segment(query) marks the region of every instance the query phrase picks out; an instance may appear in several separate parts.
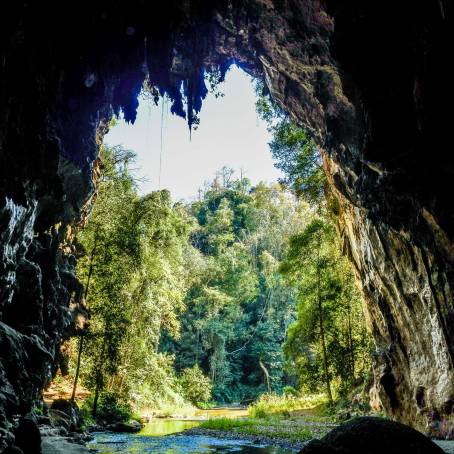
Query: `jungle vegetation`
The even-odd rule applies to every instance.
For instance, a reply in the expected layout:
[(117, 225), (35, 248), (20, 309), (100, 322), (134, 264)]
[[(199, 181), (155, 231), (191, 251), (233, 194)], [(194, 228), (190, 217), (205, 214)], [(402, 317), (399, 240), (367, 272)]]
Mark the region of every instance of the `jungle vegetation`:
[(275, 106), (258, 87), (257, 113), (268, 122), (273, 138), (269, 146), (276, 164), (286, 176), (282, 181), (270, 185), (262, 183), (253, 186), (247, 178), (235, 176), (232, 169), (224, 168), (199, 193), (198, 199), (190, 203), (173, 203), (168, 191), (162, 190), (140, 197), (131, 168), (135, 153), (120, 147), (103, 147), (101, 151), (101, 174), (91, 214), (76, 238), (79, 252), (78, 276), (85, 287), (84, 301), (90, 313), (88, 329), (78, 338), (72, 339), (68, 349), (72, 374), (93, 393), (89, 401), (93, 415), (97, 416), (112, 405), (145, 409), (180, 408), (186, 405), (204, 406), (208, 403), (251, 403), (265, 395), (305, 395), (321, 393), (331, 402), (343, 396), (366, 379), (370, 368), (370, 343), (363, 316), (361, 296), (357, 289), (351, 265), (342, 254), (336, 228), (336, 203), (325, 183), (320, 154), (310, 137)]

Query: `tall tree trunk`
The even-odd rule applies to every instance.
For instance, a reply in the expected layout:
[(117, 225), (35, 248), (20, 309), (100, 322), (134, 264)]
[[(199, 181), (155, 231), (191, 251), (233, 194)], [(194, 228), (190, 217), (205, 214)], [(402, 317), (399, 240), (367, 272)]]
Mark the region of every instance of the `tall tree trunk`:
[(347, 317), (348, 324), (348, 328), (349, 350), (350, 354), (351, 370), (351, 378), (353, 382), (355, 379), (355, 360), (354, 347), (354, 343), (352, 333), (351, 312), (351, 306), (349, 302), (348, 307), (348, 319)]
[(320, 335), (322, 350), (323, 367), (324, 371), (326, 388), (327, 395), (329, 400), (332, 405), (333, 399), (331, 390), (331, 386), (328, 367), (328, 361), (324, 326), (323, 309), (322, 305), (321, 286), (321, 266), (320, 259), (321, 239), (319, 236), (318, 240), (317, 259), (317, 292), (319, 323)]
[(94, 397), (92, 409), (92, 414), (93, 418), (96, 418), (97, 414), (98, 402), (99, 398), (99, 394), (101, 385), (101, 381), (100, 378), (97, 378), (96, 383), (96, 385)]
[(259, 360), (259, 364), (264, 374), (266, 381), (266, 382), (268, 393), (271, 393), (270, 378), (269, 373), (267, 369), (261, 360)]
[(84, 337), (82, 333), (80, 335), (79, 341), (78, 352), (76, 369), (71, 398), (71, 401), (74, 401), (75, 399), (76, 392), (78, 381), (79, 376), (81, 359), (83, 348), (83, 341)]
[[(81, 359), (83, 348), (84, 333), (80, 332), (80, 336), (78, 354), (77, 360), (76, 369), (72, 392), (71, 401), (74, 401), (79, 377), (80, 369)], [(90, 258), (89, 273), (88, 271), (87, 281), (85, 289), (84, 298), (85, 304), (87, 301), (88, 294), (90, 282), (93, 271), (94, 261), (94, 257), (96, 252), (97, 242), (97, 235), (95, 238), (95, 242)]]
[(106, 326), (104, 329), (103, 341), (102, 344), (101, 353), (98, 358), (98, 362), (96, 370), (96, 385), (93, 404), (92, 409), (92, 417), (96, 419), (99, 396), (101, 389), (104, 385), (104, 380), (102, 368), (104, 361), (106, 346), (106, 341), (108, 330)]

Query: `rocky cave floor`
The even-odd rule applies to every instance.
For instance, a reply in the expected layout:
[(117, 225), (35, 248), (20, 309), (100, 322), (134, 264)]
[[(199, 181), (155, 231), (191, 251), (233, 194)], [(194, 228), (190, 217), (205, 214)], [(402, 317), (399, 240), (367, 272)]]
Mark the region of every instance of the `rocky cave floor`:
[[(42, 454), (86, 454), (94, 452), (84, 445), (92, 437), (88, 434), (66, 433), (59, 428), (46, 425), (41, 425), (40, 430), (42, 438)], [(282, 440), (269, 437), (260, 437), (261, 441), (272, 446), (293, 450), (298, 450), (307, 443), (291, 443), (287, 440)], [(446, 454), (454, 454), (454, 440), (433, 440)], [(230, 438), (235, 439), (248, 437), (243, 434), (232, 432), (211, 431), (217, 434), (210, 433), (210, 435), (214, 435), (220, 438)], [(203, 435), (200, 429), (191, 429), (188, 431), (197, 434)]]

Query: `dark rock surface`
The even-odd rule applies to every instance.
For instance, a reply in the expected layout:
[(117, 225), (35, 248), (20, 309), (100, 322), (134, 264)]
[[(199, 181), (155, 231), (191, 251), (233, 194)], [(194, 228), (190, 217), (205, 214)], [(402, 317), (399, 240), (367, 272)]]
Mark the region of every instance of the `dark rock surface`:
[(137, 421), (132, 421), (128, 422), (120, 422), (113, 424), (108, 425), (106, 426), (106, 430), (120, 433), (122, 432), (127, 433), (135, 433), (139, 432), (142, 428), (142, 424)]
[(376, 344), (375, 365), (376, 390), (386, 411), (397, 419), (433, 434), (450, 435), (454, 411), (454, 313), (453, 304), (454, 222), (452, 200), (453, 158), (446, 147), (450, 130), (450, 115), (444, 115), (451, 84), (447, 63), (453, 35), (451, 2), (428, 0), (418, 2), (310, 0), (231, 0), (146, 2), (132, 1), (82, 1), (73, 3), (13, 2), (0, 18), (0, 449), (13, 442), (15, 415), (25, 415), (60, 363), (59, 344), (76, 329), (83, 329), (83, 305), (81, 287), (74, 277), (75, 256), (74, 235), (87, 212), (96, 180), (98, 147), (113, 112), (123, 111), (127, 121), (135, 121), (138, 94), (147, 73), (151, 83), (172, 99), (172, 112), (186, 117), (192, 125), (207, 90), (203, 81), (204, 71), (222, 73), (234, 59), (253, 76), (262, 77), (270, 93), (295, 119), (310, 130), (321, 147), (335, 198), (346, 249), (355, 265), (367, 299), (367, 313)]
[(36, 423), (30, 418), (21, 418), (17, 427), (14, 432), (15, 438), (15, 443), (16, 447), (20, 449), (24, 454), (41, 454), (41, 437), (39, 429)]
[(82, 422), (82, 418), (78, 407), (76, 403), (63, 399), (58, 399), (53, 402), (49, 411), (51, 423), (57, 426), (62, 426), (68, 431), (72, 432), (78, 429)]
[(299, 452), (303, 454), (401, 454), (405, 453), (418, 454), (443, 454), (443, 450), (423, 434), (409, 427), (402, 424), (378, 418), (362, 417), (350, 421), (334, 429), (320, 440), (312, 440)]
[(94, 453), (80, 444), (74, 443), (72, 439), (68, 439), (67, 437), (55, 436), (44, 436), (42, 442), (42, 454), (83, 454)]

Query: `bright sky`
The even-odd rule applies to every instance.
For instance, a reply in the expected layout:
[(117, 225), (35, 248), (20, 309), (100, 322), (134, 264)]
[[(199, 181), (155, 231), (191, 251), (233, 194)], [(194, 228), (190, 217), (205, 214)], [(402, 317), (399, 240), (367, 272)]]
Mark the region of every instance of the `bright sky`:
[(170, 189), (174, 200), (184, 199), (190, 200), (195, 198), (198, 190), (205, 181), (211, 181), (217, 171), (226, 166), (234, 169), (238, 176), (240, 171), (255, 184), (261, 181), (272, 182), (282, 175), (274, 166), (268, 144), (270, 136), (266, 129), (266, 124), (258, 118), (255, 109), (255, 95), (253, 85), (249, 76), (233, 65), (226, 78), (226, 82), (218, 88), (226, 95), (217, 99), (210, 93), (203, 103), (198, 129), (192, 132), (192, 140), (185, 120), (171, 114), (169, 102), (164, 102), (164, 114), (162, 110), (162, 101), (158, 107), (151, 101), (141, 99), (137, 119), (134, 125), (130, 125), (121, 120), (109, 133), (105, 138), (105, 143), (112, 145), (122, 144), (126, 148), (134, 150), (138, 156), (136, 167), (138, 176), (145, 178), (138, 188), (143, 194), (159, 189), (159, 174), (162, 131), (162, 164), (160, 189)]

